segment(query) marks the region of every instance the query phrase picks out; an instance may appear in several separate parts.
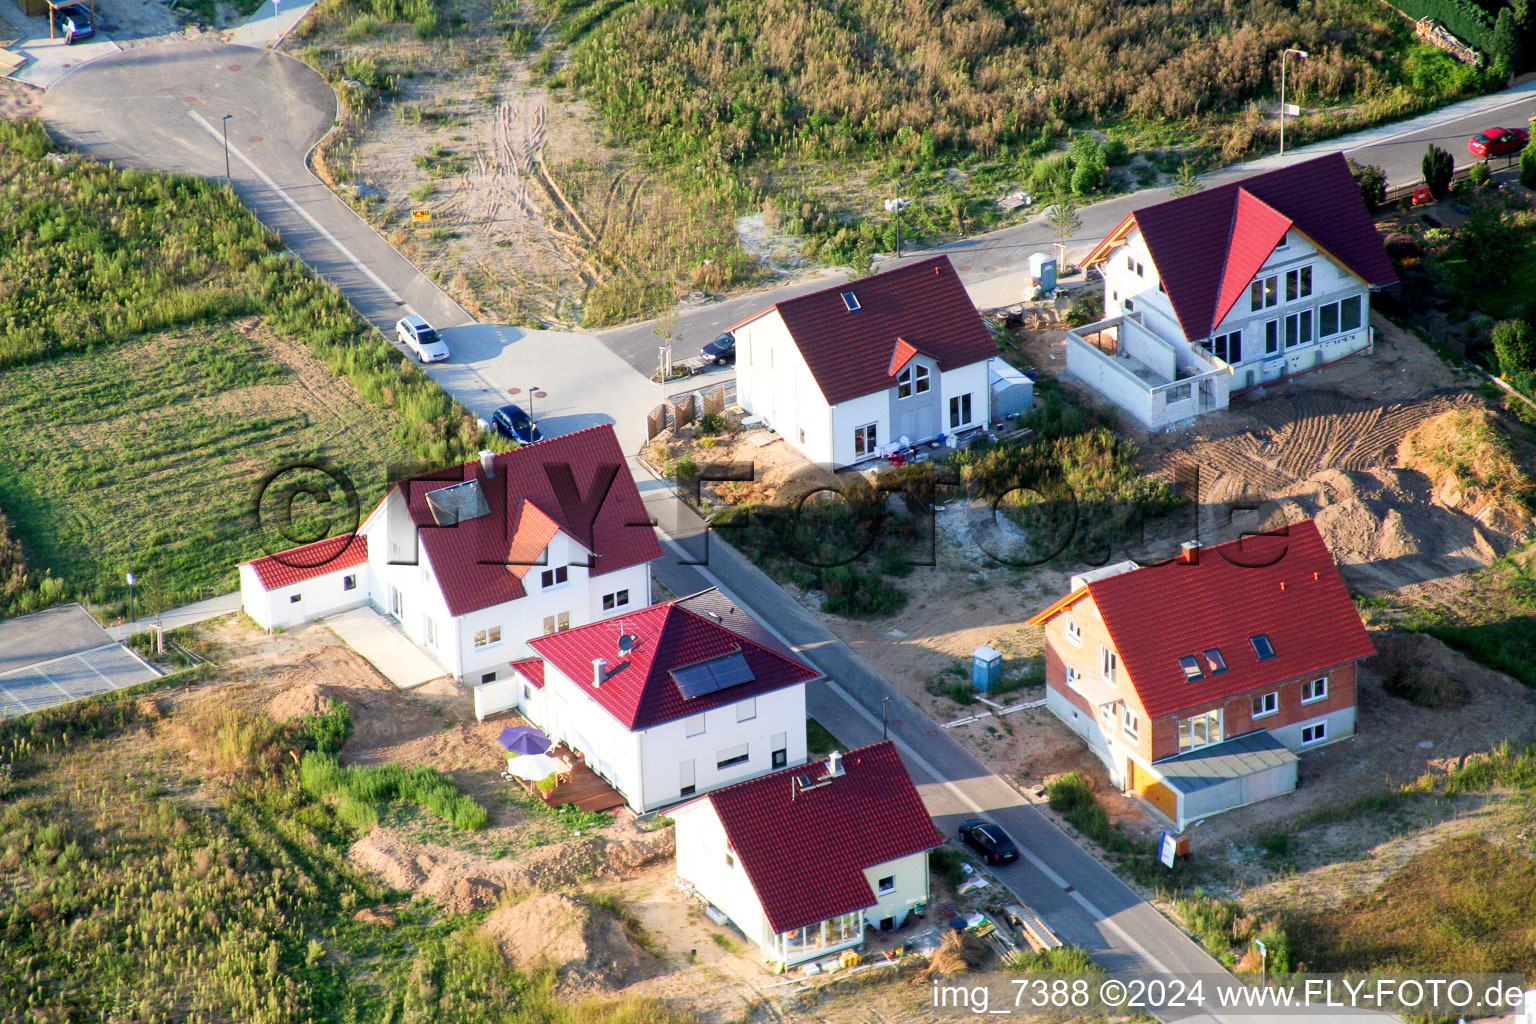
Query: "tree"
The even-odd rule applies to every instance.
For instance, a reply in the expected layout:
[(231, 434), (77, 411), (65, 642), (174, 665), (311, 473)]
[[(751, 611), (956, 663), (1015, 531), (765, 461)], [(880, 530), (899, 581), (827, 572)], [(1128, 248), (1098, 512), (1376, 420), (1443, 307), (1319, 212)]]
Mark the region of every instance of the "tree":
[[(1533, 136), (1521, 153), (1519, 179), (1521, 184), (1528, 188), (1536, 188), (1536, 132), (1533, 132)], [(1536, 128), (1535, 123), (1532, 128)]]
[(1454, 162), (1451, 154), (1431, 143), (1423, 159), (1421, 168), (1426, 182), (1435, 200), (1443, 200), (1449, 193), (1449, 189), (1454, 172)]
[(1500, 10), (1495, 22), (1490, 40), (1490, 77), (1502, 83), (1509, 78), (1520, 64), (1520, 31), (1514, 12), (1507, 6)]
[(1347, 164), (1369, 210), (1374, 211), (1385, 203), (1387, 179), (1385, 170), (1377, 165), (1361, 164), (1351, 160)]
[(1522, 319), (1500, 321), (1493, 328), (1492, 341), (1501, 374), (1508, 375), (1523, 372), (1536, 371), (1536, 333), (1528, 322)]
[(1082, 228), (1082, 222), (1077, 212), (1076, 204), (1072, 200), (1064, 199), (1055, 203), (1046, 214), (1045, 221), (1057, 235), (1062, 262), (1065, 260), (1065, 248), (1067, 240)]
[(1186, 160), (1180, 164), (1171, 192), (1174, 198), (1180, 198), (1203, 190), (1205, 186), (1198, 178), (1197, 173), (1192, 165)]
[(1102, 145), (1094, 135), (1081, 134), (1073, 139), (1068, 152), (1072, 167), (1071, 188), (1074, 195), (1085, 195), (1098, 190), (1104, 183), (1107, 173), (1107, 159)]

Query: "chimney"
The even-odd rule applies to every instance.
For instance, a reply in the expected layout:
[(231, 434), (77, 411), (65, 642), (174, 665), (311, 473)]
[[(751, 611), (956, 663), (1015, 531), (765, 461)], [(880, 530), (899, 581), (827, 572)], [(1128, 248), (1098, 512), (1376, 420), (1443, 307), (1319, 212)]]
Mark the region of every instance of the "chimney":
[(1181, 549), (1180, 561), (1185, 564), (1195, 565), (1199, 565), (1201, 544), (1198, 540), (1191, 540), (1183, 542)]
[(833, 749), (829, 754), (827, 760), (828, 769), (827, 767), (826, 778), (833, 778), (843, 775), (843, 770), (840, 763), (841, 753)]
[(594, 658), (592, 662), (593, 675), (592, 684), (595, 688), (600, 688), (604, 680), (607, 663), (605, 659), (601, 658)]
[(494, 462), (495, 452), (488, 450), (481, 450), (479, 453), (480, 464), (483, 475), (487, 478), (495, 478)]

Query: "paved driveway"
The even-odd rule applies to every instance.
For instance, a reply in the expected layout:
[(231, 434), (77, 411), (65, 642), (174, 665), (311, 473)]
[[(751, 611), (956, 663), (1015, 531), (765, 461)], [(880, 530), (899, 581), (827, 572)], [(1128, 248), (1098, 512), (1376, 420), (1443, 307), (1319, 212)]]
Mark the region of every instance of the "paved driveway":
[(395, 622), (366, 605), (325, 619), (321, 622), (400, 689), (412, 689), (432, 680), (445, 677), (448, 673), (405, 636)]
[(67, 45), (61, 35), (50, 39), (49, 19), (45, 16), (26, 16), (14, 0), (0, 0), (0, 15), (22, 32), (22, 39), (6, 48), (27, 62), (9, 77), (16, 80), (45, 90), (62, 79), (74, 69), (103, 56), (119, 52), (120, 46), (99, 29), (90, 39)]

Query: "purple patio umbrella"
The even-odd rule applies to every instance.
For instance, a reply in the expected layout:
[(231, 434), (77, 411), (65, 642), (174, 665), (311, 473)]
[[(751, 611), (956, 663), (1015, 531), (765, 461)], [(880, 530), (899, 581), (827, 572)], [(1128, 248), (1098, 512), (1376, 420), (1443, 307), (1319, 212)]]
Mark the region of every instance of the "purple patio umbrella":
[(506, 727), (500, 735), (499, 740), (502, 746), (509, 751), (518, 754), (543, 754), (552, 745), (552, 741), (541, 731), (530, 726)]

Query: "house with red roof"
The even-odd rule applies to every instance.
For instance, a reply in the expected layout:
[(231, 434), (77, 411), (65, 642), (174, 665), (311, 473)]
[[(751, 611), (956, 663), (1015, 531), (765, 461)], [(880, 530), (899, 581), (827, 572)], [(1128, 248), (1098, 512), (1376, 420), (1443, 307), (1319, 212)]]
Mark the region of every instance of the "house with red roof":
[(1070, 591), (1028, 621), (1045, 627), (1047, 706), (1080, 736), (1104, 762), (1114, 783), (1158, 808), (1181, 829), (1193, 820), (1294, 790), (1298, 754), (1354, 735), (1356, 665), (1376, 651), (1315, 523), (1305, 520), (1274, 531), (1211, 547), (1187, 542), (1178, 558), (1141, 568), (1128, 561), (1073, 577)]
[(246, 613), (265, 628), (289, 627), (367, 604), (386, 616), (450, 676), (473, 686), (480, 715), (517, 704), (520, 690), (510, 683), (513, 662), (529, 657), (528, 637), (561, 632), (650, 604), (650, 562), (662, 553), (612, 427), (606, 424), (498, 453), (484, 452), (479, 460), (394, 483), (353, 535), (337, 537), (251, 560), (239, 566)]
[(947, 256), (938, 256), (853, 282), (837, 285), (780, 302), (735, 325), (738, 401), (747, 411), (765, 421), (791, 445), (819, 464), (850, 465), (885, 454), (905, 437), (912, 444), (974, 432), (988, 424), (991, 414), (989, 362), (998, 358), (998, 349)]
[(715, 589), (529, 639), (532, 656), (513, 664), (519, 706), (547, 735), (583, 756), (587, 766), (610, 783), (636, 812), (649, 811), (780, 768), (802, 764), (807, 758), (805, 687), (822, 676)]
[(1101, 269), (1105, 284), (1103, 320), (1067, 332), (1067, 372), (1113, 402), (1146, 429), (1159, 430), (1227, 405), (1229, 396), (1371, 348), (1370, 293), (1398, 280), (1343, 155), (1334, 153), (1135, 210), (1089, 253), (1082, 265)]
[(772, 961), (790, 966), (862, 944), (867, 929), (898, 928), (912, 913), (922, 914), (930, 896), (927, 854), (943, 842), (892, 742), (887, 740), (801, 767), (782, 771), (710, 793), (670, 812), (675, 821), (677, 877), (724, 914)]

